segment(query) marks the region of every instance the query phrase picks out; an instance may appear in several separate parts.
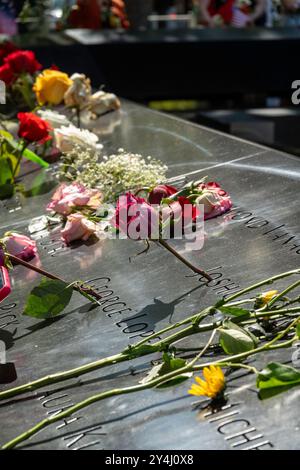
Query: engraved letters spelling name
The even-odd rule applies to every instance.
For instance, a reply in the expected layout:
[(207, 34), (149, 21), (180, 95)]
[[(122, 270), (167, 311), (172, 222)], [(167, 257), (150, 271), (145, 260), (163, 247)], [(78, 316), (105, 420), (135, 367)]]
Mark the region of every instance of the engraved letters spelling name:
[[(101, 438), (107, 434), (102, 431), (102, 425), (92, 425), (85, 427), (81, 427), (73, 431), (69, 430), (78, 423), (84, 421), (85, 416), (76, 414), (77, 415), (61, 420), (55, 429), (62, 434), (61, 438), (68, 451), (69, 450), (81, 450), (94, 447), (93, 448), (98, 450), (102, 449)], [(46, 412), (48, 417), (55, 415), (65, 410), (74, 404), (68, 394), (60, 391), (50, 391), (38, 398)]]
[[(128, 304), (122, 300), (114, 291), (111, 286), (111, 278), (107, 277), (98, 277), (85, 282), (92, 287), (95, 291), (102, 296), (103, 299), (97, 302), (107, 317), (120, 319), (119, 315), (129, 314), (134, 310), (126, 305)], [(130, 340), (137, 337), (146, 337), (154, 333), (154, 329), (149, 329), (149, 325), (146, 320), (147, 316), (146, 312), (138, 315), (128, 317), (118, 321), (114, 324), (119, 328), (122, 328), (122, 332), (129, 335)]]
[(16, 314), (11, 311), (17, 307), (17, 303), (6, 303), (0, 305), (0, 329), (9, 329), (9, 327), (13, 327), (14, 330), (16, 330), (16, 325), (19, 325), (20, 323)]
[(212, 424), (216, 427), (218, 433), (222, 435), (226, 441), (233, 449), (246, 450), (267, 450), (275, 447), (274, 445), (259, 432), (242, 414), (238, 403), (225, 404), (221, 409), (216, 412), (209, 411), (204, 415), (208, 422)]
[(280, 246), (284, 248), (288, 248), (288, 251), (298, 255), (300, 254), (300, 241), (299, 236), (292, 234), (285, 230), (286, 224), (282, 224), (275, 226), (270, 221), (259, 216), (255, 216), (252, 212), (245, 210), (241, 208), (233, 208), (229, 213), (232, 215), (231, 219), (234, 221), (243, 221), (245, 226), (250, 229), (262, 229), (262, 235), (267, 236), (270, 241), (275, 242)]

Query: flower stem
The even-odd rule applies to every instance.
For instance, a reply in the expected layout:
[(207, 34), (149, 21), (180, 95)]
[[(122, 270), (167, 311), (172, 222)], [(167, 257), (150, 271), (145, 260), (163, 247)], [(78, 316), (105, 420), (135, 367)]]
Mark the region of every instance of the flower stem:
[(241, 296), (262, 286), (267, 284), (271, 284), (280, 279), (296, 274), (300, 274), (300, 269), (296, 269), (291, 271), (279, 274), (271, 277), (267, 279), (254, 284), (230, 296), (224, 300), (224, 299), (217, 303), (216, 306), (217, 307), (227, 304), (233, 300)]
[[(173, 378), (184, 373), (193, 371), (193, 365), (191, 361), (181, 368), (154, 379), (149, 382), (119, 389), (113, 389), (93, 396), (80, 402), (61, 412), (43, 420), (25, 432), (5, 444), (0, 448), (3, 450), (8, 450), (13, 448), (17, 445), (34, 435), (38, 432), (51, 424), (66, 418), (72, 415), (76, 412), (106, 398), (110, 398), (110, 397), (124, 394), (128, 394), (152, 388), (172, 379)], [(201, 352), (197, 357), (203, 354), (203, 350)], [(212, 337), (211, 337), (208, 344), (210, 344)], [(208, 347), (208, 345), (204, 348)]]
[[(67, 284), (69, 283), (60, 277), (49, 272), (41, 268), (35, 266), (17, 257), (6, 252), (5, 254), (13, 263), (21, 265), (46, 277), (53, 280), (58, 280)], [(93, 301), (102, 299), (102, 296), (92, 289), (87, 287), (83, 287), (77, 284), (72, 285), (73, 289), (80, 293), (82, 295), (88, 298)]]
[(167, 249), (170, 252), (179, 260), (196, 273), (199, 274), (204, 277), (209, 281), (211, 281), (212, 277), (207, 273), (205, 271), (198, 268), (194, 266), (194, 265), (184, 258), (172, 247), (164, 240), (163, 239), (159, 239), (159, 241), (160, 245)]
[(24, 140), (19, 154), (18, 157), (16, 165), (13, 171), (12, 177), (13, 179), (13, 183), (15, 183), (15, 177), (17, 173), (20, 166), (23, 154), (25, 150), (28, 145), (29, 144), (25, 141)]
[(212, 362), (196, 366), (194, 364), (197, 359), (201, 357), (210, 346), (216, 332), (214, 331), (203, 350), (191, 361), (181, 368), (142, 384), (135, 385), (130, 387), (126, 387), (122, 389), (113, 389), (90, 397), (57, 414), (52, 415), (52, 416), (41, 421), (28, 430), (2, 446), (2, 450), (8, 450), (13, 448), (25, 441), (46, 427), (56, 422), (71, 416), (76, 412), (95, 403), (110, 397), (124, 394), (128, 394), (156, 387), (184, 373), (198, 370), (213, 364), (214, 365), (218, 364), (229, 367), (242, 367), (252, 371), (253, 372), (257, 372), (255, 368), (247, 365), (231, 363), (238, 358), (247, 357), (252, 354), (268, 349), (271, 349), (274, 343), (287, 333), (300, 319), (300, 316), (287, 328), (273, 340), (259, 348), (234, 356), (225, 359), (218, 362)]
[[(101, 359), (70, 370), (49, 375), (23, 385), (0, 392), (0, 401), (19, 395), (39, 389), (45, 386), (71, 379), (108, 366), (151, 354), (159, 351), (167, 350), (170, 345), (184, 338), (192, 335), (211, 331), (221, 326), (223, 321), (219, 321), (200, 325), (193, 323), (187, 327), (151, 345), (148, 345), (144, 348), (139, 347), (144, 343), (141, 342), (126, 349), (118, 354)], [(253, 314), (253, 318), (269, 316), (289, 313), (289, 308), (267, 312), (262, 312), (257, 314)], [(201, 313), (188, 318), (191, 322), (195, 321), (195, 317), (201, 316)], [(300, 312), (300, 307), (291, 309), (290, 312)], [(241, 319), (238, 317), (234, 319), (235, 323), (242, 323)], [(246, 357), (250, 354), (241, 354), (236, 358)], [(185, 324), (188, 320), (184, 320), (181, 324)], [(202, 313), (207, 313), (207, 308)], [(162, 334), (159, 331), (157, 335)]]
[(286, 296), (287, 292), (288, 293), (300, 285), (300, 281), (296, 281), (296, 282), (292, 284), (285, 289), (279, 294), (275, 296), (270, 300), (268, 304), (268, 308), (269, 308), (276, 302), (281, 298)]

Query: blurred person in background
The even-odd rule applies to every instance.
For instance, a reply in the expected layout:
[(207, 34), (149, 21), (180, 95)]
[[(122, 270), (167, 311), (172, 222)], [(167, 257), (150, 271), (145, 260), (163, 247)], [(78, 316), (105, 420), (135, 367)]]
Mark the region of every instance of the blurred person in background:
[(0, 34), (11, 36), (17, 34), (17, 28), (16, 19), (17, 13), (15, 5), (13, 0), (0, 0)]
[(122, 28), (127, 29), (129, 25), (127, 18), (124, 0), (77, 0), (71, 11), (68, 21), (69, 25), (74, 28), (84, 28), (97, 30), (103, 28)]
[(281, 4), (282, 16), (282, 25), (284, 26), (295, 27), (300, 27), (300, 0), (282, 0)]
[(266, 19), (265, 15), (266, 11), (266, 0), (194, 0), (194, 3), (198, 6), (201, 23), (209, 27), (224, 26), (224, 25), (242, 28), (255, 25), (258, 26), (264, 26)]

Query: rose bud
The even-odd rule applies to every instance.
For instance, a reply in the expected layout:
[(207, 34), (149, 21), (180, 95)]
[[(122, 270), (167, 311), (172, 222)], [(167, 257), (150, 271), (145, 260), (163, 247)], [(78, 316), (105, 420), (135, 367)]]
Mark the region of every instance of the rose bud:
[(151, 204), (160, 204), (162, 200), (163, 199), (167, 198), (174, 194), (178, 192), (178, 190), (174, 187), (167, 185), (163, 185), (163, 184), (155, 187), (149, 194), (148, 198), (148, 202)]
[(97, 225), (93, 222), (87, 219), (83, 214), (79, 213), (75, 213), (68, 216), (67, 221), (65, 227), (61, 232), (62, 240), (68, 245), (73, 241), (77, 240), (81, 240), (86, 241), (90, 238), (90, 236), (95, 234), (97, 230)]
[(36, 242), (28, 237), (24, 235), (12, 232), (7, 232), (2, 240), (6, 248), (6, 251), (11, 255), (15, 256), (20, 259), (25, 261), (29, 261), (36, 256), (37, 250)]

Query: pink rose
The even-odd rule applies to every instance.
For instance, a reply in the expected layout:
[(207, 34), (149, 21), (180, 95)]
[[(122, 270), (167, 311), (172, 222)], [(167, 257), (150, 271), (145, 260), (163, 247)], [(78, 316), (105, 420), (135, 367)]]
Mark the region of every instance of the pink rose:
[(119, 197), (117, 204), (115, 215), (111, 222), (113, 226), (114, 226), (124, 233), (130, 238), (134, 240), (138, 240), (157, 237), (158, 233), (158, 214), (154, 208), (143, 198), (137, 197), (130, 193), (126, 193), (125, 195)]
[(6, 247), (6, 251), (10, 254), (15, 256), (25, 261), (29, 261), (36, 256), (37, 250), (36, 242), (28, 237), (24, 235), (16, 233), (10, 233), (5, 234), (3, 241)]
[(197, 198), (196, 203), (204, 205), (204, 218), (205, 220), (216, 217), (225, 213), (230, 210), (232, 206), (232, 202), (230, 197), (228, 193), (222, 189), (218, 183), (215, 182), (201, 183), (198, 188), (203, 193)]
[(81, 184), (77, 183), (72, 183), (71, 185), (61, 184), (54, 194), (50, 203), (48, 204), (47, 209), (49, 211), (55, 211), (55, 212), (63, 215), (67, 215), (71, 214), (72, 210), (77, 207), (87, 206), (92, 209), (96, 209), (100, 207), (102, 199), (102, 193), (96, 189), (89, 189)]
[(96, 233), (97, 229), (97, 225), (93, 222), (87, 219), (83, 214), (79, 213), (75, 213), (68, 216), (67, 221), (65, 228), (61, 231), (61, 235), (63, 240), (67, 245), (76, 240), (84, 240), (84, 241), (88, 240), (90, 236)]

